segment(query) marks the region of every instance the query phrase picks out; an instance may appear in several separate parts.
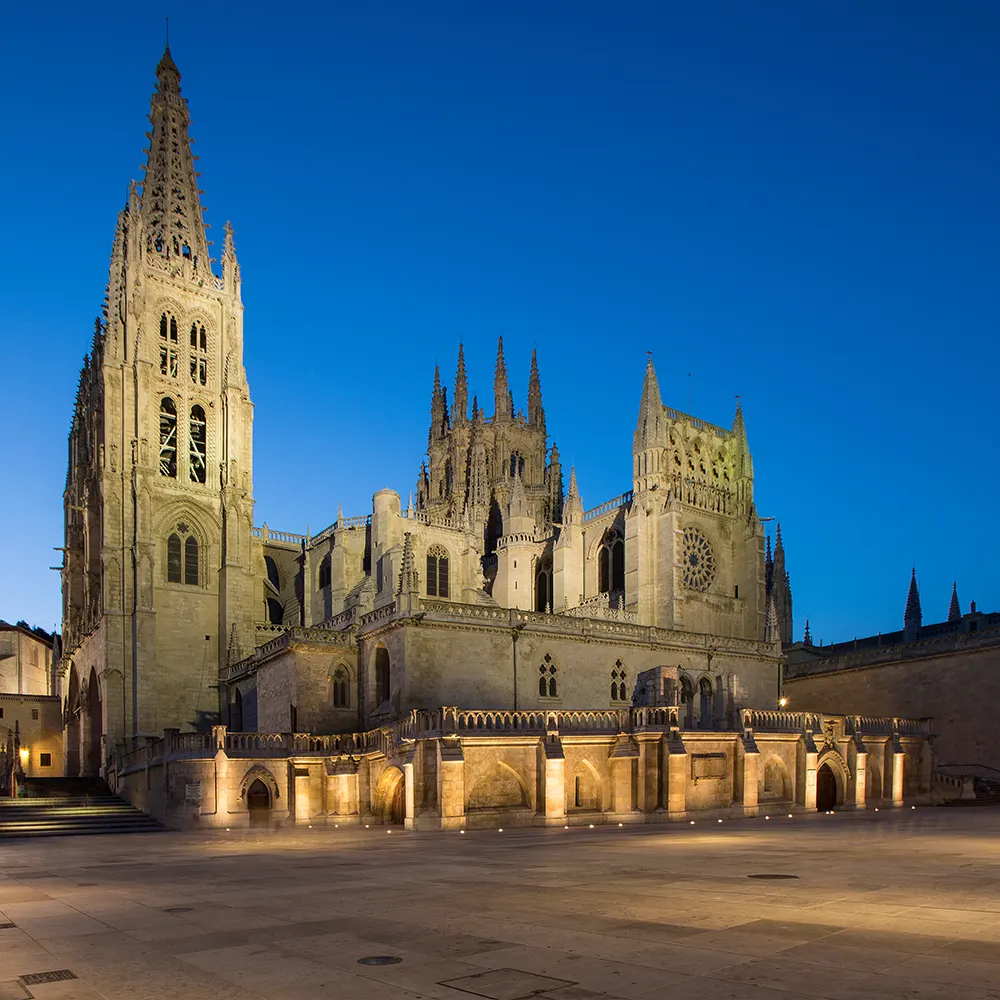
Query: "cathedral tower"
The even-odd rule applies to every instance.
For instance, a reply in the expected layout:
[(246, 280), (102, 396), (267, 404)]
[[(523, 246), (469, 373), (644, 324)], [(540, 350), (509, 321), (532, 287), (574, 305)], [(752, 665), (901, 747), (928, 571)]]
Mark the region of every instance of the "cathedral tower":
[(231, 639), (252, 644), (252, 635), (243, 636), (254, 617), (254, 579), (251, 559), (252, 493), (252, 407), (243, 362), (243, 313), (240, 272), (231, 229), (226, 225), (220, 278), (213, 271), (188, 129), (190, 113), (180, 88), (180, 74), (167, 47), (156, 69), (157, 86), (151, 100), (148, 158), (141, 194), (134, 182), (116, 227), (105, 307), (83, 367), (71, 431), (65, 502), (65, 561), (63, 569), (64, 663), (68, 668), (69, 753), (81, 771), (96, 773), (110, 744), (168, 727), (203, 728), (218, 718), (218, 671)]

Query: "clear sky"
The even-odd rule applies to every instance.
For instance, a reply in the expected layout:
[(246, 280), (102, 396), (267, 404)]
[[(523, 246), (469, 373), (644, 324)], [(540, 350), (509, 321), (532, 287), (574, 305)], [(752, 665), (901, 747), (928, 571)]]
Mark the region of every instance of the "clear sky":
[[(796, 637), (808, 616), (814, 638), (829, 642), (901, 627), (910, 565), (917, 567), (926, 622), (945, 618), (953, 579), (964, 607), (999, 610), (997, 444), (1000, 10), (995, 3), (799, 4), (562, 3), (554, 2), (186, 5), (171, 12), (171, 47), (191, 109), (209, 230), (220, 249), (224, 221), (232, 219), (244, 280), (246, 363), (255, 405), (255, 522), (301, 533), (368, 510), (373, 491), (391, 485), (407, 499), (425, 449), (434, 362), (451, 382), (459, 340), (464, 340), (472, 391), (490, 400), (497, 333), (503, 332), (516, 405), (524, 407), (531, 347), (537, 346), (549, 431), (576, 472), (587, 508), (631, 488), (631, 444), (646, 356), (652, 350), (666, 405), (688, 408), (704, 419), (729, 426), (740, 393), (754, 454), (759, 513), (781, 520), (793, 590)], [(164, 34), (161, 9), (113, 3), (10, 5), (0, 35), (0, 81), (4, 102), (0, 430), (5, 472), (0, 494), (0, 617), (51, 626), (59, 617), (58, 574), (66, 443), (78, 373), (102, 299), (115, 216), (143, 159), (145, 120)]]

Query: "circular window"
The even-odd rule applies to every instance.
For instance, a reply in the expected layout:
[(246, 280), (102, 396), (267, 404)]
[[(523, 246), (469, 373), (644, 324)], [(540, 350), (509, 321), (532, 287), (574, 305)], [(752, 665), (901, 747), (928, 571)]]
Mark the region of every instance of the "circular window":
[(686, 528), (683, 533), (683, 584), (690, 589), (701, 591), (707, 590), (715, 578), (716, 566), (713, 550), (707, 538), (696, 528)]

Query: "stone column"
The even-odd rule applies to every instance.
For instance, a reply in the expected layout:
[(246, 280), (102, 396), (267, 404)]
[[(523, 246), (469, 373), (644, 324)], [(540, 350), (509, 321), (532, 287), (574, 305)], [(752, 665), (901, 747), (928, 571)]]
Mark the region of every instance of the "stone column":
[(415, 777), (414, 764), (412, 758), (402, 765), (404, 777), (404, 827), (408, 830), (415, 830), (415, 789), (414, 785)]
[(683, 820), (686, 815), (686, 792), (690, 762), (689, 756), (681, 738), (679, 730), (671, 730), (668, 738), (664, 738), (664, 765), (665, 769), (664, 794), (668, 820)]
[(456, 737), (452, 739), (444, 738), (436, 740), (438, 793), (437, 797), (440, 810), (440, 829), (462, 829), (466, 824), (465, 805), (465, 767), (464, 754), (459, 739)]
[(851, 776), (853, 787), (853, 798), (845, 796), (844, 808), (849, 809), (865, 809), (867, 794), (867, 750), (856, 736), (849, 745), (848, 752), (848, 759), (851, 771)]
[(660, 752), (662, 737), (657, 733), (642, 733), (637, 738), (639, 752), (637, 802), (637, 809), (644, 814), (652, 814), (660, 807)]
[(811, 731), (807, 730), (798, 744), (796, 785), (798, 794), (797, 803), (806, 811), (816, 811), (816, 791), (818, 751)]
[(565, 784), (565, 758), (559, 737), (549, 735), (539, 745), (539, 762), (542, 769), (544, 805), (544, 825), (564, 825), (566, 817)]
[(904, 765), (906, 756), (897, 742), (892, 746), (892, 806), (897, 808), (903, 806), (904, 780)]
[(760, 753), (755, 744), (750, 747), (744, 747), (741, 754), (742, 774), (741, 801), (744, 817), (756, 817), (758, 813), (758, 802)]

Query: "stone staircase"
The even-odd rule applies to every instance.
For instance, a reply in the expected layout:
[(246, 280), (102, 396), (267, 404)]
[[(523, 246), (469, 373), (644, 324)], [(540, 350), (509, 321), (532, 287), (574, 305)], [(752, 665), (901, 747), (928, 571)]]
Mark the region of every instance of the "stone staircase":
[(114, 795), (101, 779), (89, 778), (29, 779), (25, 781), (22, 798), (0, 798), (0, 839), (48, 836), (62, 836), (92, 834), (112, 834), (160, 831), (164, 829), (159, 823)]

